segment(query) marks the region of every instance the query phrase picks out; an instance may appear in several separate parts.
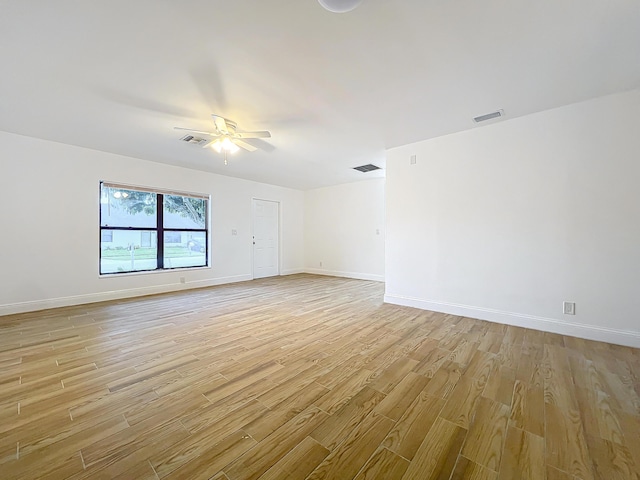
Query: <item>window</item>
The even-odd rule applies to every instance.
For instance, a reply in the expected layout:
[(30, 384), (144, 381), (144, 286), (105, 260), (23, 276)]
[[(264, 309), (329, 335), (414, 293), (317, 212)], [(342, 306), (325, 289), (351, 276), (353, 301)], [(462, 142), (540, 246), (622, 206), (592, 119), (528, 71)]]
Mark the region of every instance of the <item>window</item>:
[(112, 274), (141, 271), (165, 270), (169, 269), (208, 266), (208, 196), (133, 187), (101, 182), (100, 187), (100, 274)]

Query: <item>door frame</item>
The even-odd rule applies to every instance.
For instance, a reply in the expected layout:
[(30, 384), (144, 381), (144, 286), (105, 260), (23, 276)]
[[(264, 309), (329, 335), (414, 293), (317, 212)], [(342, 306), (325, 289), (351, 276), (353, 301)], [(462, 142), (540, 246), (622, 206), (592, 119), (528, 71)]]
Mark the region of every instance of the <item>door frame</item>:
[(281, 203), (279, 200), (275, 200), (259, 197), (251, 197), (251, 264), (251, 273), (252, 279), (255, 279), (254, 246), (253, 244), (255, 235), (254, 231), (255, 223), (254, 201), (266, 201), (276, 203), (278, 206), (278, 213), (277, 217), (278, 221), (278, 243), (277, 247), (278, 257), (277, 267), (278, 273), (274, 276), (281, 276), (282, 268), (282, 214)]

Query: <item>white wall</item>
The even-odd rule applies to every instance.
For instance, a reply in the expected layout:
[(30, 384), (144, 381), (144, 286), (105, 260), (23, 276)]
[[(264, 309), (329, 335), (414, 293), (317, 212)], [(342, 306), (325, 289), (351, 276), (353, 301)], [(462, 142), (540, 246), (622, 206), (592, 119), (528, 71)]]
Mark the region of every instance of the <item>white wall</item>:
[[(252, 279), (251, 201), (253, 197), (281, 202), (281, 249), (280, 274), (302, 272), (304, 267), (303, 222), (304, 212), (304, 192), (140, 160), (37, 139), (0, 132), (0, 314), (101, 300)], [(99, 230), (99, 180), (209, 194), (212, 198), (212, 268), (105, 277), (99, 278), (98, 271)], [(186, 285), (179, 284), (179, 277), (185, 277)], [(237, 236), (231, 236), (232, 229), (237, 230)]]
[(385, 179), (381, 178), (305, 191), (305, 259), (306, 271), (312, 273), (384, 281), (384, 199)]
[[(387, 236), (386, 255), (386, 301), (423, 308), (628, 345), (640, 345), (640, 90), (601, 98), (389, 150), (387, 162), (386, 203)], [(576, 316), (562, 314), (562, 301), (576, 302)], [(412, 154), (417, 155), (417, 165), (409, 165)]]

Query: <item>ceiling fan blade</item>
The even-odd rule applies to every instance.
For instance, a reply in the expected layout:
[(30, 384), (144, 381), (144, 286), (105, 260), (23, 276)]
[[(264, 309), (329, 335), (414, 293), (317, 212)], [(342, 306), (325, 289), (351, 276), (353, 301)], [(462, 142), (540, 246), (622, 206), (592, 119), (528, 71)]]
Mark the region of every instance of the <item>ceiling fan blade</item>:
[(217, 130), (222, 134), (229, 134), (229, 130), (227, 126), (226, 119), (222, 117), (212, 114), (212, 117), (214, 121)]
[(187, 128), (179, 127), (174, 127), (174, 129), (179, 130), (189, 131), (190, 132), (202, 134), (213, 136), (219, 136), (219, 134), (214, 132), (209, 132), (191, 129)]
[(232, 141), (238, 146), (248, 151), (252, 152), (257, 150), (257, 148), (250, 144), (236, 138), (235, 137)]
[(236, 132), (235, 135), (236, 138), (271, 138), (271, 136), (270, 132), (266, 131), (255, 131), (251, 132)]

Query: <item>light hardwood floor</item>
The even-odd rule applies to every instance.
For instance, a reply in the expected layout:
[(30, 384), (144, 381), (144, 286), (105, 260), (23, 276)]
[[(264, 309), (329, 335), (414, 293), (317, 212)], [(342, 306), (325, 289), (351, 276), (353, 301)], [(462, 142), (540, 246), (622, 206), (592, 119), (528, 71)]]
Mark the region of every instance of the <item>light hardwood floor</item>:
[(640, 350), (385, 304), (381, 283), (305, 275), (294, 275), (194, 291), (0, 317), (0, 479), (91, 478), (264, 479), (486, 479), (611, 480), (640, 478)]

